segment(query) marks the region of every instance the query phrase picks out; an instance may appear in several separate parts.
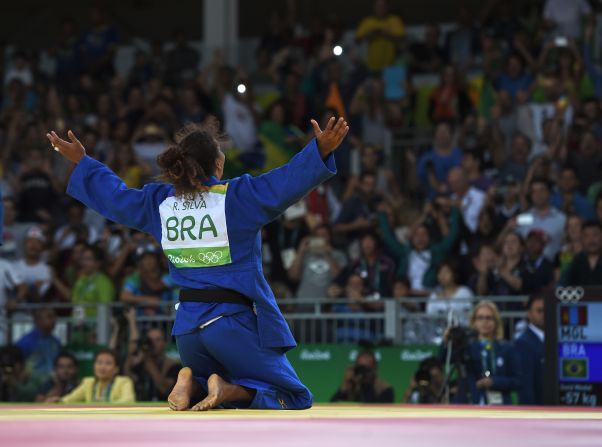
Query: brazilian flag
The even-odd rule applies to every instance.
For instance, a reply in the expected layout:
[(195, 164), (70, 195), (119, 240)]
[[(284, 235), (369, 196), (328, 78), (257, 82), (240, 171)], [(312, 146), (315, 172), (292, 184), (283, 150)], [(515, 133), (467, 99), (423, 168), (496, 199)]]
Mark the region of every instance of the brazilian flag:
[(588, 366), (588, 360), (584, 358), (563, 358), (562, 361), (562, 379), (588, 379), (589, 375)]

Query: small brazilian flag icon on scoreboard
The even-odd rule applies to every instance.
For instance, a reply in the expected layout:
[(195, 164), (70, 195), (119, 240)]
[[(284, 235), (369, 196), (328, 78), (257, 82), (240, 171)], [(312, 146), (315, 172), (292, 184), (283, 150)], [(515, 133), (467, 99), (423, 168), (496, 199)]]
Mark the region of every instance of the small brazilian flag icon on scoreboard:
[(585, 380), (589, 378), (588, 359), (584, 358), (580, 358), (576, 359), (572, 358), (562, 358), (562, 372), (561, 379), (580, 379)]
[(560, 324), (564, 326), (586, 326), (588, 323), (588, 310), (586, 306), (560, 306)]

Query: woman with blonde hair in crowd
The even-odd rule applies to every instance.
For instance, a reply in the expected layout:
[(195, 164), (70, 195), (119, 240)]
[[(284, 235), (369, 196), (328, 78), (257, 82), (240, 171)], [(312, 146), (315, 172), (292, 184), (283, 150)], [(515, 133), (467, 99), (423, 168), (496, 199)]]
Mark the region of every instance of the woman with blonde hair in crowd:
[[(458, 380), (458, 389), (452, 400), (455, 403), (471, 403), (483, 405), (512, 404), (511, 392), (520, 390), (521, 383), (521, 374), (518, 356), (512, 344), (504, 341), (504, 326), (496, 304), (492, 301), (484, 300), (475, 305), (470, 320), (470, 326), (475, 335), (462, 352), (454, 346), (456, 358), (459, 358), (466, 374)], [(454, 344), (452, 332), (447, 329), (440, 352), (440, 359), (446, 359), (448, 341), (451, 337)]]

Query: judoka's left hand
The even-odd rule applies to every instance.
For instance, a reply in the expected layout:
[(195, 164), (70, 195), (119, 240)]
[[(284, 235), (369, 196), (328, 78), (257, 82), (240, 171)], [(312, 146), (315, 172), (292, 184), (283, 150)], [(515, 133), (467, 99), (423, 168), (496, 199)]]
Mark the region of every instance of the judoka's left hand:
[(326, 128), (322, 131), (318, 123), (312, 119), (311, 122), (317, 142), (318, 148), (323, 159), (327, 158), (341, 143), (349, 131), (349, 127), (347, 122), (342, 117), (337, 120), (333, 117), (328, 122)]
[(84, 147), (71, 130), (68, 131), (68, 136), (71, 142), (62, 139), (53, 131), (46, 134), (47, 137), (50, 141), (54, 149), (59, 152), (67, 159), (72, 162), (77, 164), (85, 156), (86, 152)]

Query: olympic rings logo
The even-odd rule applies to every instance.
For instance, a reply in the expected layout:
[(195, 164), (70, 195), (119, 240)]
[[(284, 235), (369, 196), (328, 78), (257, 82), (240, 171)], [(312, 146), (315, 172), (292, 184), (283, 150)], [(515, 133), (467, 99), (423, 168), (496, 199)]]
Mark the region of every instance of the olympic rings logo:
[(200, 261), (206, 264), (215, 264), (220, 261), (223, 255), (224, 254), (220, 251), (214, 251), (216, 252), (211, 252), (199, 253), (197, 257), (199, 261)]
[(584, 291), (583, 287), (558, 287), (555, 291), (555, 296), (564, 304), (575, 303), (582, 299), (584, 295)]

